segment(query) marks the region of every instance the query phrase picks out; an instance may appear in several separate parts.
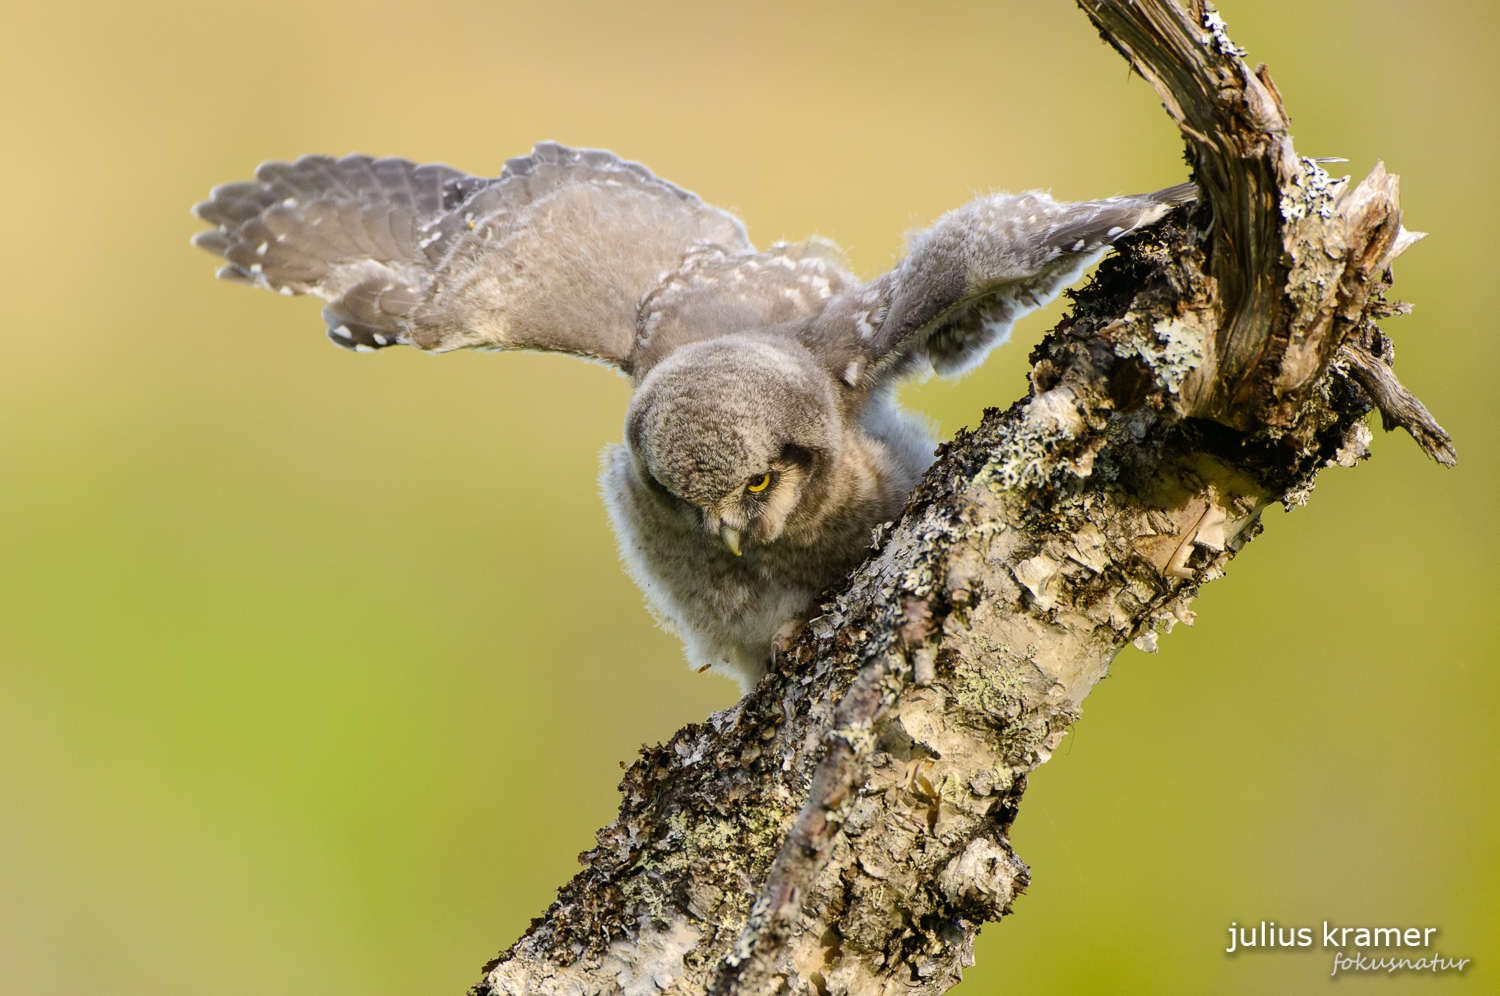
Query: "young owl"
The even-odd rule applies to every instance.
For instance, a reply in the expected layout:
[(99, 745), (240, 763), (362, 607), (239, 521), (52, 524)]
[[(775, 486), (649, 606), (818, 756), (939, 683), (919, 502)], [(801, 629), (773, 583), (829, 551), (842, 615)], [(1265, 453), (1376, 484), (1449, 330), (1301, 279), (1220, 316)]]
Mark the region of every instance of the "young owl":
[(897, 380), (918, 371), (961, 374), (1007, 338), (1014, 320), (1051, 300), (1119, 238), (1196, 196), (1190, 183), (1145, 195), (1063, 204), (1040, 192), (986, 196), (948, 214), (910, 239), (908, 254), (892, 271), (866, 283), (849, 274), (835, 246), (817, 239), (756, 251), (736, 217), (608, 152), (542, 143), (489, 179), (395, 158), (309, 156), (259, 167), (255, 180), (219, 186), (194, 212), (213, 226), (192, 242), (226, 259), (218, 277), (291, 295), (317, 295), (332, 342), (363, 353), (399, 343), (438, 353), (461, 348), (554, 350), (612, 364), (635, 384), (622, 443), (605, 450), (601, 485), (624, 561), (660, 621), (683, 638), (690, 664), (727, 674), (747, 688), (765, 675), (775, 644), (794, 631), (815, 595), (865, 558), (874, 527), (897, 516), (935, 448), (922, 422), (894, 405)]

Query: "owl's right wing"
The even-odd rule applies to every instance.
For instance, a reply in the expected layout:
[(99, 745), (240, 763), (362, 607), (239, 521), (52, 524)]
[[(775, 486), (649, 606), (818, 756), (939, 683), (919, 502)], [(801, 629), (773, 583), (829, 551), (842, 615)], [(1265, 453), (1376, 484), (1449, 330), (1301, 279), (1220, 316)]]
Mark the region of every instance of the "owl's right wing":
[(1067, 203), (1038, 191), (982, 197), (950, 213), (910, 239), (908, 254), (895, 269), (837, 303), (846, 328), (858, 330), (847, 334), (856, 362), (877, 378), (901, 372), (925, 358), (939, 374), (954, 375), (969, 369), (1008, 337), (1015, 320), (1052, 300), (1117, 240), (1164, 217), (1171, 209), (1197, 199), (1194, 184), (1183, 184), (1149, 194)]
[(753, 251), (742, 224), (728, 213), (608, 152), (541, 143), (528, 156), (509, 160), (497, 178), (478, 178), (439, 164), (420, 165), (398, 158), (304, 156), (295, 163), (263, 163), (254, 180), (220, 186), (194, 212), (215, 227), (195, 235), (193, 243), (226, 259), (218, 277), (291, 295), (308, 293), (328, 302), (323, 312), (331, 341), (362, 352), (400, 343), (435, 352), (464, 348), (557, 350), (613, 363), (628, 371), (642, 300), (696, 248), (715, 245), (735, 253)]

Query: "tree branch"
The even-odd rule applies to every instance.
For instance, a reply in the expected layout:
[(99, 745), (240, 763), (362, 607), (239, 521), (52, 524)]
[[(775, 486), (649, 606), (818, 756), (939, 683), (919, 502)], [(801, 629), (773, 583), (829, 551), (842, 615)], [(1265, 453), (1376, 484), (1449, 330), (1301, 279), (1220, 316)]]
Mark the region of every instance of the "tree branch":
[(1443, 464), (1454, 460), (1449, 438), (1391, 372), (1391, 347), (1373, 321), (1401, 309), (1384, 301), (1391, 261), (1419, 236), (1401, 229), (1396, 179), (1379, 166), (1353, 190), (1292, 149), (1280, 96), (1264, 66), (1251, 72), (1206, 3), (1181, 10), (1166, 0), (1078, 0), (1102, 33), (1156, 89), (1184, 134), (1203, 199), (1122, 246), (1074, 298), (1074, 310), (1033, 353), (1032, 395), (949, 442), (895, 524), (878, 530), (871, 559), (820, 601), (820, 614), (774, 672), (739, 704), (647, 751), (625, 774), (621, 811), (545, 915), (491, 965), (475, 993), (943, 993), (959, 979), (980, 924), (1000, 918), (1029, 879), (1007, 836), (1031, 770), (1044, 762), (1125, 643), (1154, 650), (1157, 630), (1192, 620), (1190, 601), (1260, 529), (1260, 512), (1272, 502), (1303, 503), (1322, 466), (1355, 464), (1371, 437), (1361, 418), (1376, 404)]

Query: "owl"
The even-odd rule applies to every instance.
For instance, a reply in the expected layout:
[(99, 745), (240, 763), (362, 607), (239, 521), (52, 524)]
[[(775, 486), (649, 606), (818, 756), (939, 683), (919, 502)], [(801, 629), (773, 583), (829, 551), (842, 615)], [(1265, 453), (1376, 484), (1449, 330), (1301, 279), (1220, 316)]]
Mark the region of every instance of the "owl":
[(329, 339), (347, 349), (369, 353), (398, 343), (427, 351), (528, 349), (563, 352), (610, 365), (634, 384), (622, 441), (603, 453), (601, 488), (624, 563), (661, 623), (682, 637), (690, 664), (754, 685), (801, 623), (815, 595), (866, 557), (874, 528), (895, 517), (933, 458), (934, 443), (923, 421), (899, 409), (893, 395), (901, 378), (930, 371), (953, 377), (980, 362), (1022, 315), (1052, 300), (1116, 240), (1196, 197), (1191, 183), (1144, 195), (1062, 204), (1041, 191), (980, 197), (911, 236), (903, 260), (868, 283), (853, 276), (834, 244), (818, 239), (755, 249), (737, 217), (609, 152), (542, 143), (489, 179), (397, 158), (311, 156), (260, 165), (254, 180), (218, 186), (194, 212), (210, 225), (192, 243), (226, 259), (218, 277), (288, 295), (318, 296)]

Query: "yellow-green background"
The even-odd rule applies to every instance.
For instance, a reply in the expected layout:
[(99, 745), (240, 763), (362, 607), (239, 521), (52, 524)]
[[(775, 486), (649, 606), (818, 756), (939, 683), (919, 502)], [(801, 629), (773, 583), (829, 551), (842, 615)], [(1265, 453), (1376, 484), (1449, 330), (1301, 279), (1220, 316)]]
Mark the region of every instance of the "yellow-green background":
[[(727, 682), (689, 674), (619, 568), (594, 483), (597, 450), (619, 433), (628, 385), (601, 368), (551, 356), (346, 354), (325, 341), (315, 305), (212, 281), (213, 259), (189, 246), (191, 203), (265, 159), (354, 150), (438, 160), (487, 174), (541, 138), (611, 148), (742, 214), (758, 243), (816, 232), (838, 239), (867, 276), (889, 265), (902, 231), (993, 187), (1046, 187), (1069, 199), (1157, 188), (1183, 179), (1177, 136), (1153, 95), (1068, 3), (871, 4), (365, 3), (5, 3), (0, 8), (0, 855), (0, 994), (456, 994), (543, 909), (614, 809), (619, 760), (733, 699)], [(1126, 650), (1054, 760), (1035, 775), (1013, 836), (1035, 879), (1007, 922), (985, 929), (964, 993), (1265, 993), (1343, 989), (1497, 991), (1500, 783), (1497, 755), (1497, 513), (1496, 124), (1500, 14), (1490, 0), (1225, 2), (1234, 39), (1274, 68), (1304, 154), (1345, 156), (1358, 176), (1380, 158), (1401, 175), (1408, 227), (1435, 233), (1399, 264), (1399, 293), (1418, 310), (1392, 322), (1401, 375), (1457, 437), (1459, 469), (1438, 469), (1403, 435), (1377, 435), (1371, 464), (1326, 473), (1309, 508), (1267, 514), (1267, 528), (1154, 658)], [(1464, 977), (1327, 979), (1328, 951), (1223, 954), (1229, 922), (1438, 926), (1441, 951), (1477, 960)], [(1053, 307), (961, 385), (933, 381), (904, 395), (949, 432), (1023, 392), (1024, 354), (1060, 310)]]

